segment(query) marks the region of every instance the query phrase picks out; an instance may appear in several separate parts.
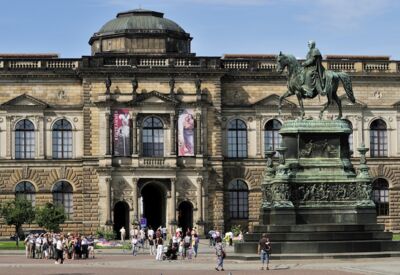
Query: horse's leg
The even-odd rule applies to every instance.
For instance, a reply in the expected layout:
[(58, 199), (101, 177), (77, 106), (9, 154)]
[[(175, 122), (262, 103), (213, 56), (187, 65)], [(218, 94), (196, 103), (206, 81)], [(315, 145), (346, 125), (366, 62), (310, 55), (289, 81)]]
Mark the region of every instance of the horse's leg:
[(292, 94), (289, 90), (287, 91), (281, 96), (280, 95), (279, 99), (278, 114), (281, 115), (282, 109), (281, 111), (282, 105), (281, 107), (282, 103), (283, 99), (284, 99), (292, 95)]
[(330, 104), (331, 104), (332, 100), (331, 96), (330, 91), (328, 91), (327, 96), (327, 101), (323, 106), (323, 107), (320, 112), (319, 118), (322, 119), (324, 111), (327, 109)]
[(305, 115), (303, 103), (302, 96), (300, 92), (296, 92), (296, 96), (297, 96), (301, 112), (300, 114), (300, 118), (303, 119), (304, 119), (304, 115)]
[(339, 111), (337, 119), (341, 119), (342, 117), (342, 107), (340, 98), (338, 97), (336, 91), (334, 91), (332, 95), (333, 99), (337, 103), (338, 107), (338, 113)]

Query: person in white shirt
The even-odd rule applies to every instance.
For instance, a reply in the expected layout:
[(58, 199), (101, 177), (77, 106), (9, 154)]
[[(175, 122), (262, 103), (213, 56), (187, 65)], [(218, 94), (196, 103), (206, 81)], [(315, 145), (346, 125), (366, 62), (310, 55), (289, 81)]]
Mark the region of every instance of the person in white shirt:
[(122, 228), (120, 230), (121, 241), (124, 242), (125, 241), (126, 231), (123, 225)]
[(131, 240), (132, 248), (132, 252), (133, 256), (136, 256), (137, 254), (137, 250), (138, 240), (136, 235), (133, 235)]
[(63, 252), (65, 244), (64, 237), (65, 236), (61, 235), (60, 236), (56, 243), (56, 259), (55, 264), (59, 264), (58, 260), (62, 260), (60, 262), (62, 265), (64, 260), (63, 256)]

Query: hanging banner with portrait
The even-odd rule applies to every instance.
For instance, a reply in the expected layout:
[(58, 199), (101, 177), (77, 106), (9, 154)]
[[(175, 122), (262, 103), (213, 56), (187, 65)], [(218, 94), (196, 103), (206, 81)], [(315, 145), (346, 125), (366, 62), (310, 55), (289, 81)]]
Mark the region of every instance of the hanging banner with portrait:
[(131, 144), (130, 139), (130, 118), (129, 109), (119, 109), (114, 111), (113, 119), (114, 131), (114, 156), (130, 156), (130, 145)]
[(194, 156), (194, 134), (195, 128), (194, 113), (194, 109), (185, 109), (180, 112), (178, 120), (178, 156)]

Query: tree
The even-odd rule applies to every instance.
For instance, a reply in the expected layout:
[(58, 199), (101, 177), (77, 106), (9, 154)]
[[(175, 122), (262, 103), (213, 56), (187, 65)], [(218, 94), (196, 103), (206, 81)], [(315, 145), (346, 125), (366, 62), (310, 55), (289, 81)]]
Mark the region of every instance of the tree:
[(59, 232), (60, 230), (60, 224), (64, 223), (67, 217), (64, 209), (62, 206), (53, 204), (48, 202), (43, 206), (37, 209), (36, 214), (36, 221), (40, 227), (42, 227), (48, 230), (49, 231)]
[(19, 234), (21, 231), (23, 223), (32, 223), (35, 217), (35, 211), (32, 205), (31, 201), (24, 199), (19, 198), (11, 201), (4, 202), (0, 207), (0, 214), (4, 219), (7, 225), (14, 225), (16, 234), (16, 242), (17, 248), (19, 245)]

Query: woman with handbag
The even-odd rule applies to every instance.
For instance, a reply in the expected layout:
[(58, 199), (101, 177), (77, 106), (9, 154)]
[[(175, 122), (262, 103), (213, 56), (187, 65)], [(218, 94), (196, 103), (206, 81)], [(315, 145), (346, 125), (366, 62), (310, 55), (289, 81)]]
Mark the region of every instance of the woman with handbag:
[[(222, 243), (222, 239), (221, 237), (217, 237), (216, 240), (215, 248), (217, 257), (217, 265), (215, 269), (218, 271), (224, 271), (223, 264), (224, 259), (226, 255), (226, 254), (223, 247)], [(218, 268), (221, 267), (221, 269)]]

